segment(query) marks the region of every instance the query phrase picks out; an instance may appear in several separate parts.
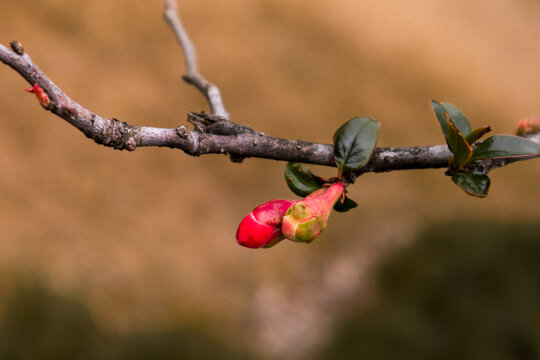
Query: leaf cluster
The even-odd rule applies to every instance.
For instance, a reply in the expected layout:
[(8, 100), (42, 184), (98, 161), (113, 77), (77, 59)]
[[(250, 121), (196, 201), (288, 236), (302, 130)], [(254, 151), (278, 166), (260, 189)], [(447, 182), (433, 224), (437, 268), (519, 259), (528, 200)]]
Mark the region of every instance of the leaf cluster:
[[(431, 104), (452, 155), (449, 161), (448, 174), (452, 177), (452, 181), (468, 194), (477, 197), (486, 197), (491, 184), (491, 180), (486, 173), (478, 170), (477, 164), (481, 161), (489, 159), (508, 158), (519, 158), (535, 156), (540, 156), (540, 145), (522, 137), (509, 135), (494, 135), (480, 142), (479, 140), (492, 130), (490, 126), (485, 126), (473, 130), (466, 116), (456, 107), (449, 103), (432, 100)], [(333, 135), (335, 162), (338, 169), (337, 178), (325, 179), (314, 174), (304, 165), (297, 163), (288, 163), (285, 170), (285, 179), (289, 187), (296, 195), (304, 197), (334, 182), (339, 181), (346, 183), (343, 179), (345, 173), (358, 171), (367, 165), (373, 153), (377, 143), (380, 127), (380, 123), (367, 117), (356, 117), (343, 124)], [(357, 206), (355, 202), (346, 196), (334, 206), (336, 211), (345, 212)]]
[[(297, 163), (288, 163), (285, 170), (285, 179), (289, 187), (296, 195), (304, 197), (321, 188), (337, 181), (343, 181), (343, 176), (344, 172), (351, 172), (359, 170), (367, 164), (374, 151), (378, 138), (380, 126), (378, 122), (366, 117), (355, 117), (344, 124), (336, 131), (333, 138), (334, 144), (335, 161), (338, 168), (338, 174), (337, 178), (331, 179), (325, 179), (314, 174), (304, 165)], [(346, 212), (353, 208), (358, 207), (357, 203), (345, 195), (342, 199), (335, 204), (334, 209), (339, 212)]]
[(540, 145), (519, 136), (505, 135), (494, 135), (481, 142), (477, 142), (492, 129), (488, 126), (472, 130), (469, 122), (463, 113), (454, 105), (447, 103), (442, 103), (432, 100), (431, 104), (446, 140), (448, 146), (453, 155), (449, 162), (448, 172), (452, 177), (452, 181), (468, 194), (477, 197), (486, 197), (488, 193), (491, 182), (487, 174), (476, 170), (470, 166), (482, 160), (506, 157), (527, 157), (540, 155)]

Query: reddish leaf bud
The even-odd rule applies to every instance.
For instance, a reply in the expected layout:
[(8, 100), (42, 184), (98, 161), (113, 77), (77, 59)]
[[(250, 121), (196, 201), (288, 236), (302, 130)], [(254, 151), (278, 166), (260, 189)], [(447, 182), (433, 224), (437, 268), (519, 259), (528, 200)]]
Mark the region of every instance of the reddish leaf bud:
[(294, 201), (278, 199), (279, 200), (271, 200), (255, 208), (250, 214), (243, 218), (237, 230), (236, 237), (238, 244), (250, 248), (259, 248), (263, 247), (267, 248), (272, 246), (284, 239), (281, 229), (283, 216)]
[(50, 101), (48, 96), (44, 90), (38, 85), (34, 83), (34, 86), (26, 89), (25, 91), (32, 93), (34, 93), (36, 97), (40, 103), (43, 107), (47, 107), (49, 105)]
[(521, 120), (518, 126), (517, 135), (523, 135), (539, 133), (540, 131), (540, 117), (529, 117)]

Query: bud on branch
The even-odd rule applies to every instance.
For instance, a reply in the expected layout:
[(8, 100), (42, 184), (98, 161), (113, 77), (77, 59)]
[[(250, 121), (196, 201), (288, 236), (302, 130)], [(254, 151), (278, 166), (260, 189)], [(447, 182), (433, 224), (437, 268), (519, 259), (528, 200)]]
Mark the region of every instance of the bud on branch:
[(318, 190), (305, 198), (292, 204), (285, 214), (282, 226), (283, 235), (288, 239), (293, 241), (310, 243), (326, 228), (328, 219), (336, 202), (342, 197), (344, 189), (342, 183), (335, 183), (327, 188)]
[(46, 109), (50, 102), (48, 95), (39, 85), (35, 84), (33, 86), (28, 88), (24, 90), (31, 93), (34, 93), (40, 104)]
[(270, 248), (285, 238), (293, 241), (309, 243), (315, 239), (326, 227), (329, 216), (336, 202), (343, 196), (344, 188), (342, 183), (335, 183), (328, 187), (315, 191), (302, 200), (294, 201), (278, 199), (269, 201), (257, 207), (241, 221), (236, 234), (237, 241), (240, 245), (250, 248)]
[(294, 201), (278, 199), (280, 200), (271, 200), (255, 208), (250, 214), (243, 218), (238, 228), (236, 235), (238, 244), (250, 248), (259, 248), (263, 247), (267, 248), (272, 246), (284, 239), (281, 227), (284, 214)]

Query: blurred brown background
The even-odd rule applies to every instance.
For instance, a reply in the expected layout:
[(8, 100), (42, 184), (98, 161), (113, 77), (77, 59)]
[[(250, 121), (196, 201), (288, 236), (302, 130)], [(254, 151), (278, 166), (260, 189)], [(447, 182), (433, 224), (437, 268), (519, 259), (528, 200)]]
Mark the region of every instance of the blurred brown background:
[[(309, 247), (287, 242), (269, 250), (252, 251), (236, 245), (234, 237), (238, 222), (255, 206), (272, 198), (293, 198), (283, 179), (284, 163), (257, 159), (234, 165), (225, 156), (190, 157), (178, 150), (141, 148), (132, 153), (115, 151), (95, 144), (64, 121), (42, 110), (33, 97), (25, 93), (26, 81), (5, 65), (0, 70), (0, 304), (4, 303), (20, 278), (37, 277), (58, 293), (77, 297), (88, 306), (97, 324), (108, 332), (120, 333), (190, 324), (204, 328), (218, 337), (250, 348), (259, 355), (289, 359), (307, 357), (325, 342), (340, 311), (347, 308), (351, 298), (369, 300), (371, 293), (370, 269), (387, 251), (410, 242), (425, 225), (450, 220), (537, 222), (540, 170), (535, 160), (494, 171), (490, 196), (482, 200), (466, 196), (439, 170), (413, 171), (363, 175), (349, 191), (360, 206), (352, 212), (332, 215), (327, 231)], [(540, 44), (540, 3), (523, 0), (394, 1), (386, 0), (316, 2), (303, 0), (240, 0), (234, 1), (186, 0), (179, 3), (183, 21), (196, 47), (201, 72), (220, 88), (232, 120), (274, 136), (329, 143), (336, 128), (353, 116), (369, 116), (381, 122), (380, 146), (407, 146), (443, 144), (442, 134), (429, 105), (430, 98), (453, 103), (468, 116), (473, 126), (492, 125), (497, 133), (513, 133), (520, 118), (540, 114)], [(162, 18), (163, 1), (130, 1), (4, 0), (0, 2), (0, 42), (6, 46), (13, 39), (19, 40), (35, 63), (73, 99), (94, 112), (136, 125), (175, 127), (186, 121), (186, 112), (208, 110), (204, 99), (194, 88), (182, 83), (183, 61), (179, 46)], [(334, 169), (316, 168), (324, 176), (333, 176)]]

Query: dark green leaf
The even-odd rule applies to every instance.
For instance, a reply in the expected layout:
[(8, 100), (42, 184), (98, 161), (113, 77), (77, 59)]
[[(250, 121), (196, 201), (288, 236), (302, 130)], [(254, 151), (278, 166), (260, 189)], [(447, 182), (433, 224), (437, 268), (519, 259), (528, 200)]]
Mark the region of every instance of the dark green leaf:
[(366, 165), (370, 158), (375, 148), (379, 132), (379, 123), (367, 117), (358, 117), (350, 120), (340, 127), (334, 135), (334, 146), (335, 160), (338, 167), (341, 171), (349, 170), (354, 171), (359, 169)]
[(521, 137), (510, 135), (496, 135), (485, 140), (474, 149), (471, 161), (482, 160), (482, 159), (506, 157), (520, 157), (534, 155), (540, 155), (540, 145), (534, 142)]
[(307, 167), (301, 164), (297, 163), (291, 163), (289, 162), (286, 166), (285, 173), (284, 173), (287, 184), (293, 193), (299, 196), (304, 197), (321, 188), (322, 186), (322, 180), (312, 174)]
[(464, 136), (468, 136), (471, 131), (470, 125), (467, 119), (463, 113), (459, 109), (453, 105), (449, 103), (442, 103), (442, 105), (445, 109), (448, 114), (450, 119), (455, 126)]
[(462, 189), (469, 195), (484, 198), (482, 197), (487, 197), (490, 185), (490, 180), (488, 176), (482, 173), (478, 172), (470, 171), (465, 172), (459, 172), (455, 173), (452, 177), (452, 181)]
[(493, 129), (489, 126), (487, 126), (475, 130), (469, 133), (466, 137), (467, 142), (471, 145)]
[(342, 200), (338, 200), (334, 206), (334, 210), (338, 211), (339, 212), (346, 212), (352, 209), (357, 207), (358, 205), (356, 202), (346, 196), (342, 204), (341, 201)]
[(441, 128), (445, 137), (445, 140), (448, 136), (447, 123), (448, 118), (446, 110), (438, 101), (432, 100), (431, 99), (431, 104)]
[(470, 133), (471, 129), (469, 122), (461, 111), (453, 105), (449, 103), (440, 103), (432, 99), (431, 104), (446, 139), (448, 136), (447, 121), (450, 120), (461, 133), (466, 136)]
[(460, 169), (464, 167), (470, 160), (472, 155), (472, 148), (467, 142), (465, 138), (456, 128), (453, 123), (448, 120), (447, 123), (447, 127), (448, 135), (447, 139), (448, 145), (450, 149), (453, 154), (452, 163), (454, 169)]

